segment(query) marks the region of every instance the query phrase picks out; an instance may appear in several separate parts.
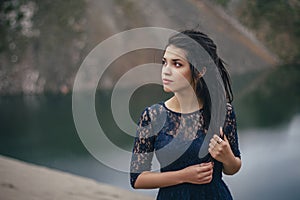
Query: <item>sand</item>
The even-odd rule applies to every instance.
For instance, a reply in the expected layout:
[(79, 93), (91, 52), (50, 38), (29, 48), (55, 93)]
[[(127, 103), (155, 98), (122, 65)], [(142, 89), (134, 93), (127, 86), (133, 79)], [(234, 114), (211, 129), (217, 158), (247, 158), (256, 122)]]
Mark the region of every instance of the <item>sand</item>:
[(19, 199), (26, 200), (51, 200), (55, 199), (72, 200), (94, 200), (115, 200), (119, 199), (126, 200), (149, 200), (153, 198), (105, 184), (97, 182), (94, 180), (60, 171), (51, 169), (41, 166), (39, 166), (2, 156), (0, 156), (0, 200), (15, 200)]

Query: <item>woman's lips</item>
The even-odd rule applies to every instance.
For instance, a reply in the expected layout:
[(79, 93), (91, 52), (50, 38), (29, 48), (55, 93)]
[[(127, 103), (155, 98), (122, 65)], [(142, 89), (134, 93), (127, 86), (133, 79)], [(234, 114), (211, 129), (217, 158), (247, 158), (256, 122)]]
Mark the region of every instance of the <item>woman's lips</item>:
[(172, 80), (167, 79), (163, 79), (163, 84), (166, 85), (167, 85), (173, 82)]

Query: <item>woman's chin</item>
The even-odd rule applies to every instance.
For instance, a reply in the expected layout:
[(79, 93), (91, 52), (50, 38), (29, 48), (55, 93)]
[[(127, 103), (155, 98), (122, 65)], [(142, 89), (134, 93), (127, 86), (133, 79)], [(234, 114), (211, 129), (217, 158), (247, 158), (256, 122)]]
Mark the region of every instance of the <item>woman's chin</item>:
[(169, 87), (165, 86), (163, 86), (163, 88), (164, 92), (168, 92), (166, 93), (172, 92), (172, 91)]

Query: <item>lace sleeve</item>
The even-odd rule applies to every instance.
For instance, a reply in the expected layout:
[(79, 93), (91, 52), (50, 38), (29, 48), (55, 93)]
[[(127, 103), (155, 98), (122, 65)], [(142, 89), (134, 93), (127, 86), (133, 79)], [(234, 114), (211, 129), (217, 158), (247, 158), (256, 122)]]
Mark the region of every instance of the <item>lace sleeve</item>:
[(149, 108), (146, 108), (143, 112), (138, 123), (138, 125), (136, 135), (134, 142), (131, 161), (130, 168), (130, 183), (133, 188), (138, 177), (143, 171), (150, 171), (151, 169), (151, 165), (153, 156), (154, 146), (155, 136), (153, 133), (150, 116), (149, 113)]
[(241, 157), (239, 148), (238, 139), (237, 129), (236, 118), (234, 110), (231, 104), (227, 104), (227, 110), (226, 117), (223, 129), (225, 135), (226, 135), (232, 150), (234, 155), (237, 157)]

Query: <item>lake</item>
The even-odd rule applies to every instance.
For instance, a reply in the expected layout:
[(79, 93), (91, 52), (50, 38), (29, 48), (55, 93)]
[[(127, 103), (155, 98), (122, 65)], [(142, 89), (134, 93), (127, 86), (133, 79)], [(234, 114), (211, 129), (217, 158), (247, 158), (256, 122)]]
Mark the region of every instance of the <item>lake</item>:
[[(87, 177), (116, 186), (131, 190), (129, 183), (129, 174), (124, 172), (119, 172), (104, 165), (97, 160), (86, 150), (77, 133), (72, 116), (72, 102), (71, 95), (42, 95), (38, 96), (8, 96), (0, 97), (0, 112), (1, 127), (0, 142), (0, 154), (33, 163)], [(243, 163), (241, 171), (232, 177), (226, 175), (224, 178), (235, 198), (245, 200), (258, 199), (298, 199), (300, 195), (300, 190), (296, 188), (300, 185), (300, 155), (299, 151), (300, 141), (300, 115), (295, 115), (291, 121), (283, 125), (265, 128), (255, 128), (239, 129), (240, 145)], [(99, 122), (105, 130), (113, 133), (108, 138), (115, 144), (127, 151), (131, 151), (132, 139), (129, 135), (124, 136), (113, 121), (112, 115), (110, 111), (109, 97), (111, 93), (106, 90), (96, 95), (96, 109)], [(138, 90), (134, 95), (129, 106), (132, 119), (136, 122), (145, 105), (146, 106), (167, 97), (160, 93), (151, 99), (147, 98)], [(155, 196), (156, 190), (137, 190), (140, 192)], [(129, 160), (118, 158), (117, 162), (129, 164)], [(154, 88), (153, 92), (158, 91), (160, 88)], [(109, 151), (106, 156), (110, 157)]]

